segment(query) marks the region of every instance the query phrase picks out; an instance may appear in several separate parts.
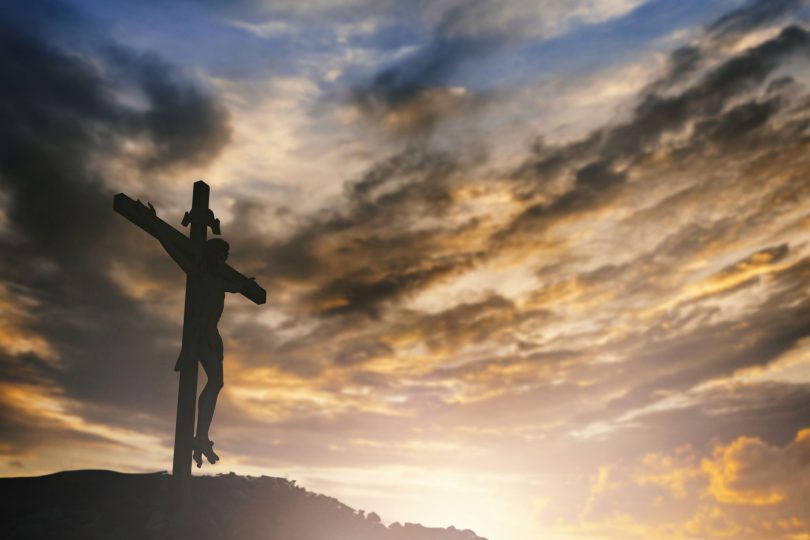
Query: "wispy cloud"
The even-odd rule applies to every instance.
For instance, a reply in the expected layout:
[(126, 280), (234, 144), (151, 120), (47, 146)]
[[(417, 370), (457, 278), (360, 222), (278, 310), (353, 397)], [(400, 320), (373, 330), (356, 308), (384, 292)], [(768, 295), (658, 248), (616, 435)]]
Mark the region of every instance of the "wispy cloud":
[[(169, 453), (174, 392), (170, 369), (178, 342), (183, 278), (153, 243), (111, 212), (113, 191), (152, 197), (167, 220), (183, 214), (191, 177), (211, 179), (215, 205), (237, 265), (266, 285), (270, 304), (263, 308), (231, 301), (221, 325), (226, 344), (226, 385), (213, 430), (239, 470), (308, 471), (306, 477), (383, 511), (409, 505), (416, 488), (388, 489), (428, 469), (446, 484), (424, 505), (461, 516), (510, 538), (536, 538), (544, 533), (595, 538), (704, 538), (718, 535), (781, 539), (800, 534), (810, 518), (802, 505), (808, 404), (807, 339), (810, 216), (806, 210), (810, 35), (802, 22), (803, 2), (747, 2), (703, 28), (670, 27), (651, 37), (651, 52), (574, 75), (588, 87), (561, 84), (571, 73), (561, 71), (517, 89), (487, 87), (485, 64), (577, 32), (608, 41), (619, 17), (639, 18), (662, 6), (636, 2), (438, 3), (410, 9), (402, 3), (205, 4), (208, 18), (244, 39), (278, 41), (301, 55), (248, 79), (178, 67), (166, 56), (135, 49), (98, 29), (67, 49), (60, 40), (88, 25), (79, 11), (33, 12), (8, 8), (6, 18), (37, 21), (6, 32), (0, 60), (12, 83), (0, 91), (6, 152), (0, 154), (0, 248), (5, 256), (0, 272), (0, 398), (5, 405), (0, 420), (12, 437), (2, 447), (4, 471), (41, 470), (59, 438), (79, 464), (109, 458), (112, 466), (130, 466), (122, 453), (147, 446), (153, 451), (136, 466), (151, 466)], [(364, 29), (312, 40), (306, 32), (318, 17)], [(487, 498), (483, 486), (516, 510), (504, 518), (480, 510)], [(469, 475), (476, 494), (465, 501), (455, 485)], [(531, 140), (501, 144), (518, 133), (533, 133)], [(580, 114), (547, 110), (561, 103)], [(380, 33), (402, 31), (383, 44)]]

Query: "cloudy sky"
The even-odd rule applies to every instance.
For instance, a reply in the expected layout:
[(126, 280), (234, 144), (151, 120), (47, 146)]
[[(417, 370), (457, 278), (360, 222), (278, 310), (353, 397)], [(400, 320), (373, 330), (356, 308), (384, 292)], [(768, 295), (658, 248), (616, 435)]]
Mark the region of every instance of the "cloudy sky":
[(171, 468), (177, 381), (173, 369), (181, 332), (184, 278), (156, 241), (112, 211), (112, 196), (120, 192), (154, 203), (162, 217), (176, 226), (190, 205), (192, 181), (205, 179), (236, 267), (268, 289), (266, 306), (231, 295), (220, 328), (225, 341), (225, 386), (211, 432), (223, 461), (202, 471), (282, 476), (392, 521), (470, 528), (492, 540), (737, 539), (808, 540), (810, 527), (810, 34), (810, 6), (799, 0), (188, 0), (3, 2), (0, 14), (0, 475), (18, 476), (81, 468), (151, 471)]

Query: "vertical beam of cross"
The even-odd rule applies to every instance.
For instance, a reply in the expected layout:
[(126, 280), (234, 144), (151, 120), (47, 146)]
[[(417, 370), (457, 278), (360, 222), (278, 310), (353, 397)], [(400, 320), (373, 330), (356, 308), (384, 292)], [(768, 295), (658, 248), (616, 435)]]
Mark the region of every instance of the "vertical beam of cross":
[[(180, 368), (172, 475), (179, 477), (191, 477), (191, 472), (198, 373), (198, 361), (190, 355), (184, 355)], [(205, 219), (208, 213), (210, 188), (204, 181), (196, 181), (193, 187), (192, 208), (186, 219), (190, 221), (190, 240), (198, 247), (204, 243), (207, 237), (208, 220)], [(191, 276), (187, 276), (185, 299), (183, 334), (183, 346), (189, 346), (190, 318), (192, 312), (191, 301)]]
[[(155, 210), (121, 193), (114, 196), (114, 210), (152, 236), (170, 244), (190, 260), (196, 260), (207, 237), (207, 227), (211, 227), (214, 234), (220, 234), (219, 222), (208, 207), (209, 203), (210, 188), (204, 181), (198, 181), (194, 184), (192, 208), (181, 221), (184, 226), (191, 225), (189, 238), (156, 216)], [(173, 474), (187, 487), (187, 483), (182, 480), (191, 478), (191, 468), (197, 393), (198, 361), (189, 349), (192, 345), (190, 337), (191, 329), (190, 321), (193, 311), (191, 280), (196, 278), (187, 276), (183, 336), (183, 344), (186, 348), (178, 366), (180, 370), (173, 468)], [(266, 303), (266, 292), (254, 279), (246, 277), (225, 263), (220, 270), (222, 278), (231, 283), (239, 284), (239, 293), (258, 305)]]

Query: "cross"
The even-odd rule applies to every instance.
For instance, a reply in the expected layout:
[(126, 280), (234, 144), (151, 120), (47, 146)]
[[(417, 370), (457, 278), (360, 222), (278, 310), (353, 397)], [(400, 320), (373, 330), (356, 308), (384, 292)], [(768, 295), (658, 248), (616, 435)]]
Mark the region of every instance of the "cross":
[[(139, 201), (135, 201), (122, 193), (114, 196), (114, 210), (151, 235), (157, 237), (154, 231), (159, 228), (162, 237), (170, 242), (191, 260), (197, 260), (200, 249), (207, 236), (207, 228), (211, 227), (213, 234), (220, 234), (219, 220), (215, 218), (212, 210), (208, 208), (210, 189), (208, 185), (201, 180), (194, 183), (192, 207), (191, 211), (186, 213), (182, 221), (183, 226), (191, 225), (189, 238), (155, 215), (153, 211)], [(179, 364), (180, 372), (172, 475), (182, 479), (191, 477), (192, 449), (197, 391), (198, 363), (197, 359)], [(222, 276), (229, 281), (243, 284), (241, 294), (258, 305), (266, 302), (266, 291), (253, 280), (246, 277), (226, 264)], [(184, 346), (188, 343), (192, 300), (192, 289), (189, 285), (190, 275), (186, 283), (183, 341)]]

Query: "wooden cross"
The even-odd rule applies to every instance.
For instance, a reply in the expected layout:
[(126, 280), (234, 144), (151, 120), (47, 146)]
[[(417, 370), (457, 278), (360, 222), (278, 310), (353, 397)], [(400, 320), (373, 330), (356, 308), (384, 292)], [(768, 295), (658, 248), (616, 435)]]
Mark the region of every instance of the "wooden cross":
[[(200, 248), (207, 236), (207, 227), (211, 227), (213, 234), (220, 234), (219, 221), (208, 207), (210, 188), (204, 181), (194, 182), (192, 209), (184, 215), (182, 226), (190, 226), (189, 238), (155, 215), (153, 211), (139, 201), (133, 200), (122, 193), (114, 196), (114, 210), (151, 235), (156, 237), (155, 230), (160, 229), (162, 237), (171, 243), (191, 260), (198, 260)], [(182, 478), (191, 477), (192, 450), (197, 394), (198, 360), (194, 359), (180, 365), (180, 373), (172, 475)], [(243, 283), (241, 294), (257, 304), (265, 304), (267, 292), (254, 281), (246, 277), (231, 267), (226, 265), (221, 276), (230, 282)], [(186, 285), (183, 342), (184, 346), (188, 343), (192, 300), (189, 284), (191, 277), (187, 277)]]

